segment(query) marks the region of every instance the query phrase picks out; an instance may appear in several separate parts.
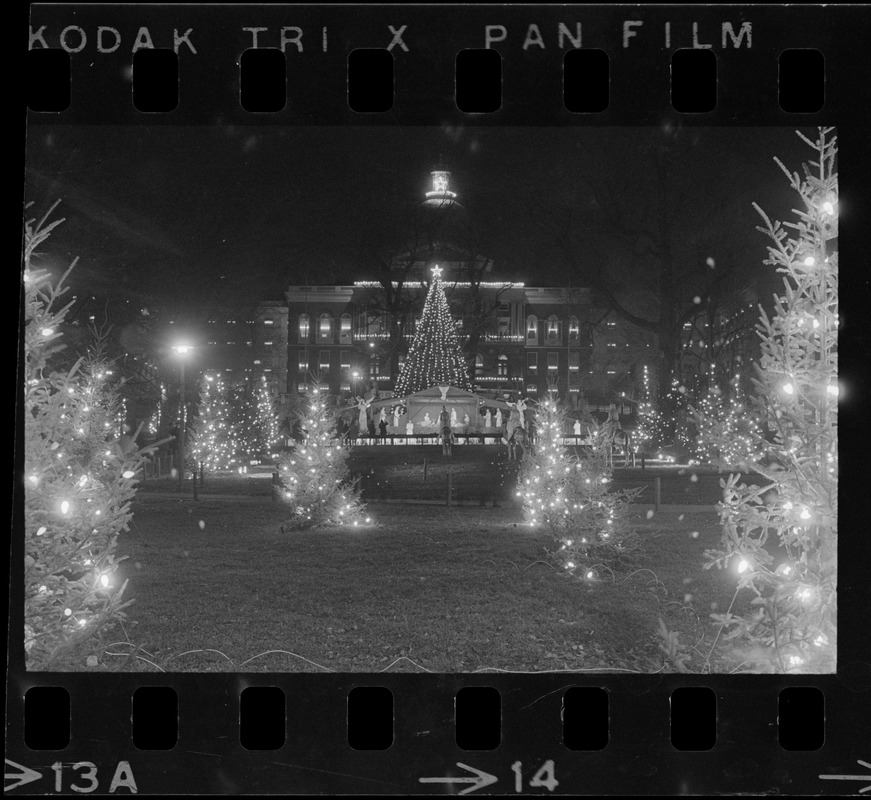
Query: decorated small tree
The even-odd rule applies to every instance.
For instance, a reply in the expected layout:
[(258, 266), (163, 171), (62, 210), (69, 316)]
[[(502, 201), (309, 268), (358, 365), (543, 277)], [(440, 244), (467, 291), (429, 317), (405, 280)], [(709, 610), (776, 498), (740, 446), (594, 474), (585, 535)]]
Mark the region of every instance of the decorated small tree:
[(107, 365), (92, 357), (79, 360), (69, 371), (52, 371), (53, 358), (61, 349), (62, 328), (69, 305), (59, 305), (65, 290), (63, 283), (75, 263), (54, 285), (48, 273), (33, 266), (39, 246), (62, 219), (47, 225), (45, 217), (38, 223), (27, 221), (24, 240), (24, 519), (25, 560), (24, 583), (24, 646), (29, 670), (79, 669), (96, 662), (102, 641), (125, 616), (122, 598), (127, 583), (117, 577), (116, 539), (129, 525), (136, 478), (142, 466), (142, 457), (129, 437), (119, 441), (116, 428), (120, 405), (117, 391), (108, 384)]
[(559, 402), (549, 398), (541, 403), (535, 412), (537, 436), (536, 445), (525, 452), (518, 478), (517, 496), (522, 498), (525, 519), (530, 526), (544, 528), (555, 538), (557, 548), (554, 554), (558, 562), (569, 572), (594, 580), (603, 566), (613, 571), (621, 566), (638, 546), (637, 534), (627, 525), (626, 518), (629, 502), (640, 490), (609, 491), (611, 472), (606, 465), (603, 453), (597, 447), (583, 457), (568, 453), (563, 443), (567, 423), (565, 411)]
[(269, 390), (265, 377), (263, 377), (256, 393), (256, 423), (258, 434), (258, 441), (257, 446), (261, 455), (266, 455), (279, 440), (280, 436), (280, 427), (274, 400)]
[(307, 392), (307, 410), (300, 417), (300, 428), (304, 439), (294, 450), (283, 455), (279, 462), (279, 472), (283, 485), (280, 497), (292, 512), (284, 524), (285, 529), (311, 528), (321, 526), (357, 526), (370, 522), (356, 485), (351, 480), (346, 462), (347, 450), (334, 444), (337, 416), (328, 396), (314, 385)]
[(750, 470), (765, 479), (761, 486), (742, 484), (738, 473), (723, 481), (724, 497), (720, 510), (723, 529), (722, 546), (709, 552), (710, 564), (735, 569), (738, 593), (745, 589), (753, 595), (748, 612), (714, 615), (715, 621), (733, 643), (733, 656), (743, 669), (767, 672), (833, 672), (836, 665), (837, 507), (838, 472), (837, 429), (837, 373), (838, 294), (836, 138), (830, 128), (820, 128), (815, 142), (798, 135), (816, 151), (816, 158), (804, 167), (804, 177), (790, 171), (775, 158), (800, 200), (795, 222), (772, 221), (757, 207), (765, 226), (758, 229), (770, 237), (767, 263), (784, 275), (784, 288), (770, 317), (763, 310), (758, 328), (762, 352), (755, 381), (755, 405), (768, 435), (756, 434), (755, 442), (765, 456), (747, 463)]
[(207, 372), (203, 377), (200, 388), (200, 402), (191, 445), (191, 456), (195, 465), (211, 471), (231, 469), (236, 464), (237, 439), (234, 427), (231, 421), (231, 410), (226, 396), (227, 388), (219, 373)]
[(396, 384), (394, 396), (403, 397), (437, 385), (448, 385), (470, 391), (471, 385), (464, 357), (460, 348), (455, 326), (441, 280), (441, 268), (433, 267), (433, 278), (425, 302), (420, 322)]
[(764, 451), (761, 445), (761, 431), (755, 416), (738, 392), (738, 380), (733, 380), (731, 387), (732, 391), (729, 395), (714, 384), (691, 411), (698, 433), (696, 444), (696, 454), (700, 460), (722, 468), (742, 468), (748, 463), (759, 459)]
[(271, 448), (279, 438), (279, 425), (272, 398), (264, 377), (258, 384), (238, 383), (230, 387), (228, 393), (230, 416), (236, 436), (236, 458), (238, 462), (246, 464), (253, 459), (258, 459), (269, 454)]

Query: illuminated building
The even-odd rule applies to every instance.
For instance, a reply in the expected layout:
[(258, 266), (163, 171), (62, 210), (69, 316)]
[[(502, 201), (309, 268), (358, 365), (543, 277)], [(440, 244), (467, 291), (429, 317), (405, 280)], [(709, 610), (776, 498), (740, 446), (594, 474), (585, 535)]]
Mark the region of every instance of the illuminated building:
[[(584, 286), (535, 287), (501, 277), (494, 260), (476, 251), (470, 217), (451, 182), (451, 174), (442, 165), (431, 172), (431, 186), (411, 215), (409, 246), (396, 253), (390, 264), (391, 280), (371, 278), (344, 285), (288, 285), (284, 300), (259, 304), (254, 334), (257, 368), (267, 370), (279, 394), (295, 394), (315, 375), (322, 376), (322, 383), (331, 393), (354, 396), (377, 386), (382, 393), (391, 392), (420, 318), (433, 267), (440, 267), (442, 280), (475, 390), (483, 393), (516, 393), (543, 398), (554, 383), (558, 393), (576, 406), (580, 400), (602, 406), (640, 383), (643, 363), (653, 363), (654, 349), (636, 332), (627, 337), (624, 330), (630, 327), (609, 314)], [(402, 286), (401, 302), (389, 297)]]

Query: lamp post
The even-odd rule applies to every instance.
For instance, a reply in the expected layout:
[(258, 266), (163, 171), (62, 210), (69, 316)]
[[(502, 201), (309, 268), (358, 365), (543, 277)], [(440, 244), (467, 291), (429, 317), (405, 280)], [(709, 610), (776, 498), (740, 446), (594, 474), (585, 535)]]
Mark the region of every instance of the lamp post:
[(172, 348), (180, 357), (180, 401), (181, 421), (178, 446), (179, 457), (178, 474), (179, 491), (183, 491), (184, 482), (185, 460), (186, 407), (185, 400), (185, 361), (188, 354), (193, 348), (188, 345), (177, 345)]

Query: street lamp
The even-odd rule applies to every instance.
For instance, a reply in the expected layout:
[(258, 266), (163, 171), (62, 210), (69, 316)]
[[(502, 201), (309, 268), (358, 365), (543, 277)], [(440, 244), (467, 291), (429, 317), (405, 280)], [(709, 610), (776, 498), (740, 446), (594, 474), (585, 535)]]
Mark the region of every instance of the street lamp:
[(187, 355), (193, 350), (192, 346), (183, 344), (172, 346), (172, 348), (180, 357), (180, 398), (181, 420), (179, 439), (179, 454), (178, 475), (179, 491), (183, 491), (183, 487), (185, 460), (186, 407), (185, 400), (185, 363)]

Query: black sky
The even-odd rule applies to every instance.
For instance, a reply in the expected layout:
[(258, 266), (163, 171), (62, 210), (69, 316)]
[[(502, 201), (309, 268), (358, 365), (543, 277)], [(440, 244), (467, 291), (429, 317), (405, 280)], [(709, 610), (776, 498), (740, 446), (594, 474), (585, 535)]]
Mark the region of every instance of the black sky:
[(194, 302), (204, 294), (197, 288), (223, 280), (231, 298), (277, 299), (288, 282), (327, 283), (368, 278), (360, 252), (363, 247), (390, 245), (410, 205), (423, 197), (434, 164), (442, 155), (453, 176), (453, 187), (475, 221), (484, 251), (496, 258), (500, 273), (534, 284), (582, 283), (583, 264), (568, 265), (541, 222), (547, 222), (552, 204), (585, 203), (590, 187), (604, 186), (641, 212), (663, 201), (649, 171), (649, 149), (677, 136), (687, 156), (676, 162), (692, 194), (674, 213), (684, 215), (688, 234), (715, 218), (762, 263), (766, 247), (749, 200), (755, 200), (780, 218), (789, 213), (792, 192), (771, 158), (776, 155), (796, 170), (811, 153), (791, 129), (755, 128), (620, 128), (524, 128), (307, 127), (55, 126), (29, 128), (26, 161), (26, 198), (34, 203), (33, 216), (60, 198), (59, 214), (67, 219), (45, 249), (59, 258), (82, 257), (82, 277), (105, 275), (162, 299)]

